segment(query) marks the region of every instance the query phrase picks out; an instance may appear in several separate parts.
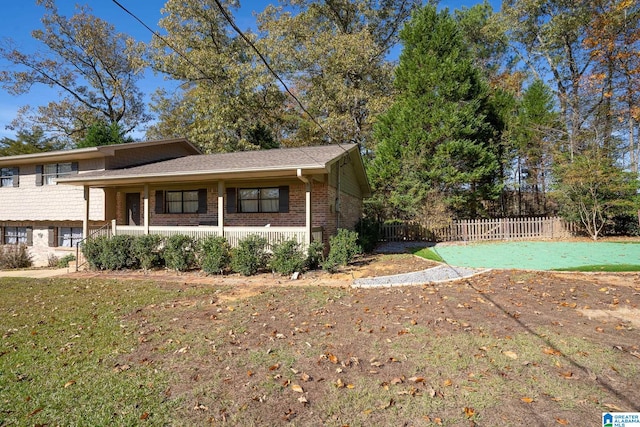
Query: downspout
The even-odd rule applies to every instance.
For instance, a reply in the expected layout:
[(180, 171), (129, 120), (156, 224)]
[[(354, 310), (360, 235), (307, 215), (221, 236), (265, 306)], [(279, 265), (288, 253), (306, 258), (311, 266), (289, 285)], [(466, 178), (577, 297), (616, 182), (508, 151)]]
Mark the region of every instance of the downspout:
[(306, 231), (305, 236), (305, 244), (307, 248), (310, 245), (312, 236), (312, 223), (311, 200), (311, 183), (309, 179), (305, 176), (303, 176), (301, 169), (297, 169), (297, 176), (305, 185), (305, 227)]

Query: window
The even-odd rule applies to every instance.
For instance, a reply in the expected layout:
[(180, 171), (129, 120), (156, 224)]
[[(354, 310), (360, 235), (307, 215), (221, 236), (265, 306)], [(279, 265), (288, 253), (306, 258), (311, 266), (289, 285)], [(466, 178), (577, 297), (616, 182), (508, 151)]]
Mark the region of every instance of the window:
[(10, 187), (17, 186), (18, 174), (18, 168), (8, 168), (4, 167), (0, 169), (0, 187)]
[(55, 164), (50, 164), (44, 165), (43, 175), (42, 176), (44, 185), (51, 185), (55, 184), (55, 179), (66, 175), (70, 175), (73, 171), (72, 163), (57, 163)]
[(49, 185), (55, 184), (57, 178), (63, 177), (78, 172), (78, 162), (70, 162), (68, 163), (59, 163), (43, 165), (36, 165), (36, 186)]
[(238, 189), (238, 212), (279, 212), (279, 188), (263, 188), (259, 189)]
[(167, 191), (157, 190), (155, 193), (155, 214), (171, 214), (194, 213), (202, 214), (207, 213), (207, 189), (199, 189), (197, 190)]
[(238, 212), (251, 213), (289, 213), (289, 186), (279, 186), (281, 187), (263, 188), (241, 189), (230, 187), (226, 188), (227, 198), (226, 196), (227, 209), (227, 213), (234, 213)]
[(82, 234), (82, 227), (58, 227), (58, 240), (57, 244), (61, 247), (75, 247), (77, 243), (81, 242), (83, 237)]
[(191, 191), (166, 191), (166, 213), (198, 213), (198, 190)]
[(4, 244), (15, 244), (13, 245), (22, 244), (28, 244), (28, 235), (26, 227), (4, 227), (3, 232), (3, 240)]

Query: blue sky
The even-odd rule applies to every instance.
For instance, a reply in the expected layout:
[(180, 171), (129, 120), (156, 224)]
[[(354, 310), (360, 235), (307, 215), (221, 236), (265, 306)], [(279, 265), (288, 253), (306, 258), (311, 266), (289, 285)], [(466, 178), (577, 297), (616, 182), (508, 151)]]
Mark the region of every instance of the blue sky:
[[(19, 49), (25, 53), (33, 52), (40, 47), (31, 37), (31, 31), (41, 27), (40, 21), (45, 9), (36, 5), (35, 0), (13, 0), (3, 2), (0, 17), (0, 39), (11, 39)], [(151, 33), (110, 0), (56, 0), (60, 15), (70, 16), (74, 13), (76, 4), (88, 4), (94, 15), (113, 24), (118, 32), (126, 33), (138, 40), (147, 42), (151, 39)], [(0, 137), (15, 138), (15, 132), (5, 128), (16, 116), (17, 110), (24, 105), (36, 106), (45, 104), (59, 96), (58, 91), (42, 86), (34, 86), (29, 93), (21, 96), (10, 95), (0, 87)], [(161, 10), (166, 0), (118, 0), (121, 4), (135, 14), (153, 29), (161, 17)], [(262, 11), (269, 2), (250, 0), (241, 2), (242, 7), (239, 14), (235, 16), (236, 21), (241, 29), (249, 29), (254, 25), (253, 12)], [(147, 72), (138, 85), (147, 96), (157, 88), (167, 84), (160, 76), (154, 76), (152, 72)], [(446, 7), (452, 10), (472, 6), (482, 0), (441, 0), (440, 7)], [(0, 70), (13, 70), (13, 66), (0, 58)], [(499, 8), (499, 0), (491, 0), (495, 10)], [(137, 134), (133, 137), (142, 138), (143, 134)]]

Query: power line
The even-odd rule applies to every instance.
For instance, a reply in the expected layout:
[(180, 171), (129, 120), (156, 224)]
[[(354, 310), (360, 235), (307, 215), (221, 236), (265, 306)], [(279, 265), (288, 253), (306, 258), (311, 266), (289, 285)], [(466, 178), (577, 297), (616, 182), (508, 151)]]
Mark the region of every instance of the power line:
[[(288, 86), (272, 67), (264, 56), (254, 44), (235, 23), (233, 19), (218, 0), (214, 0), (226, 21), (230, 24), (233, 29), (249, 46), (258, 56), (267, 69), (276, 79), (282, 86), (287, 93), (297, 104), (301, 109), (322, 132), (332, 141), (335, 139), (332, 136), (316, 119), (307, 109), (294, 93), (290, 90)], [(137, 21), (173, 51), (186, 61), (204, 76), (209, 79), (213, 80), (208, 74), (203, 71), (183, 53), (174, 47), (161, 35), (151, 28), (132, 12), (130, 11), (117, 0), (112, 0), (118, 7)]]
[(132, 17), (137, 21), (150, 32), (164, 43), (168, 47), (182, 58), (192, 66), (206, 78), (212, 80), (214, 79), (205, 72), (196, 64), (189, 59), (189, 57), (184, 54), (180, 51), (174, 47), (162, 36), (157, 32), (151, 28), (137, 16), (116, 0), (112, 0), (115, 4)]
[(227, 21), (238, 34), (255, 52), (268, 70), (278, 81), (289, 95), (294, 99), (303, 112), (309, 116), (310, 118), (325, 134), (331, 141), (333, 139), (329, 132), (325, 129), (305, 107), (299, 99), (292, 92), (281, 77), (273, 69), (263, 55), (255, 45), (237, 26), (234, 21), (221, 4), (219, 0), (214, 0), (216, 4)]

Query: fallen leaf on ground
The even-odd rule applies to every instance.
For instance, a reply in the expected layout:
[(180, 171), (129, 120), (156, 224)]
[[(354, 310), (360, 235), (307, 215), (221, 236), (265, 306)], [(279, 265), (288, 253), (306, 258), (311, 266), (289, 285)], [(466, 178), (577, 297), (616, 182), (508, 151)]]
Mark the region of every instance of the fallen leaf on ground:
[(528, 397), (525, 397), (521, 398), (522, 401), (526, 403), (531, 403), (535, 400), (532, 398)]
[(555, 349), (547, 347), (548, 348), (544, 348), (543, 351), (545, 354), (552, 355), (559, 355), (563, 354), (559, 351)]
[(508, 357), (515, 360), (516, 358), (517, 360), (518, 356), (515, 352), (511, 351), (504, 351), (503, 354)]
[(603, 406), (609, 409), (614, 411), (618, 411), (622, 412), (623, 410), (619, 407), (617, 405), (605, 403), (604, 402)]
[(299, 385), (297, 384), (293, 384), (291, 387), (292, 390), (299, 393), (303, 393), (304, 392), (303, 388)]

